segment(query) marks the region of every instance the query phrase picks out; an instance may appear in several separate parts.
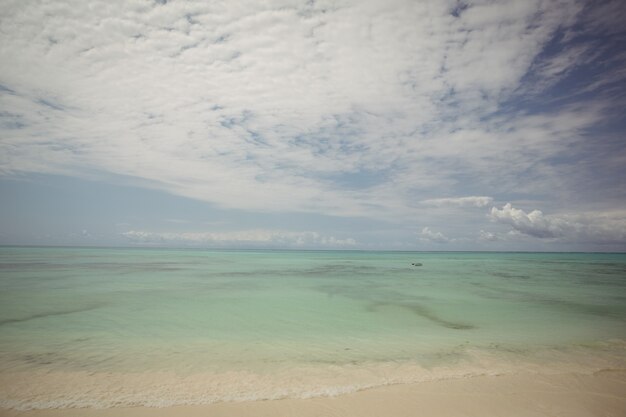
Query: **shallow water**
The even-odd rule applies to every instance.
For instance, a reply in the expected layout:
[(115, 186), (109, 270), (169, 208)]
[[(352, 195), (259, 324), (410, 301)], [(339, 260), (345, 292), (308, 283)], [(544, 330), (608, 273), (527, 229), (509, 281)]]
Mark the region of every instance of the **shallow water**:
[[(25, 408), (87, 405), (91, 406), (177, 404), (288, 396), (319, 395), (390, 383), (524, 369), (556, 369), (574, 364), (580, 369), (624, 367), (626, 331), (626, 254), (442, 253), (284, 251), (220, 251), (148, 249), (0, 248), (0, 405)], [(55, 381), (64, 380), (62, 389)]]

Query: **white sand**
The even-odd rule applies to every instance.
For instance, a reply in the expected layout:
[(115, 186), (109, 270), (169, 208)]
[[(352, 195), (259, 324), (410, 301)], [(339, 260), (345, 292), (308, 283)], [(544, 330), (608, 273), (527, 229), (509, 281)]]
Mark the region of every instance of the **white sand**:
[(572, 417), (587, 416), (626, 417), (626, 370), (614, 371), (603, 371), (592, 374), (569, 373), (548, 375), (524, 374), (500, 376), (484, 376), (381, 387), (335, 397), (230, 403), (221, 403), (209, 405), (160, 408), (137, 407), (133, 408), (40, 410), (28, 411), (0, 410), (0, 416), (49, 417), (111, 417), (115, 416), (142, 417), (166, 417), (188, 416), (235, 417), (239, 416), (278, 417), (348, 416), (405, 417), (425, 416), (432, 417), (486, 417), (495, 416), (514, 417), (555, 416)]

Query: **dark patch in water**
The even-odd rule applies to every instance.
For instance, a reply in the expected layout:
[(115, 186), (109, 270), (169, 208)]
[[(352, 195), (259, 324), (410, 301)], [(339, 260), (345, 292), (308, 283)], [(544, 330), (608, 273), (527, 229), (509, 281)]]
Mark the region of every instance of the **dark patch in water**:
[(418, 316), (426, 319), (436, 324), (446, 328), (457, 330), (465, 330), (474, 329), (475, 326), (463, 323), (455, 322), (444, 319), (437, 315), (425, 306), (415, 303), (373, 303), (368, 308), (369, 311), (375, 311), (380, 307), (386, 306), (399, 307), (406, 309)]
[(90, 262), (71, 264), (73, 263), (32, 262), (25, 262), (21, 263), (11, 262), (0, 262), (0, 269), (16, 269), (33, 270), (37, 271), (42, 270), (75, 270), (79, 271), (84, 269), (93, 270), (113, 271), (121, 273), (129, 273), (147, 271), (177, 271), (189, 269), (189, 264), (183, 265), (179, 263), (171, 262), (126, 263), (108, 262)]
[(33, 315), (21, 318), (17, 318), (0, 320), (0, 326), (8, 324), (23, 322), (37, 319), (42, 318), (54, 316), (71, 314), (93, 310), (101, 307), (101, 305), (98, 305), (85, 308), (64, 310), (56, 311), (34, 314)]
[(43, 269), (49, 270), (50, 269), (56, 269), (67, 268), (67, 265), (62, 265), (50, 263), (42, 262), (34, 262), (14, 263), (2, 262), (0, 265), (0, 269), (32, 269), (36, 270)]
[(267, 287), (261, 283), (250, 280), (234, 280), (232, 281), (221, 281), (197, 283), (196, 282), (183, 284), (178, 287), (187, 287), (193, 289), (207, 291), (211, 292), (215, 291), (228, 290), (251, 291), (256, 291), (265, 289)]
[(285, 276), (293, 278), (304, 278), (306, 279), (310, 276), (314, 276), (317, 278), (325, 278), (334, 279), (339, 275), (346, 275), (362, 277), (366, 275), (374, 275), (378, 276), (382, 274), (382, 269), (380, 268), (362, 265), (344, 264), (327, 264), (321, 266), (299, 269), (295, 268), (289, 269), (257, 269), (250, 271), (242, 271), (220, 272), (216, 274), (217, 276), (234, 277), (245, 277), (270, 276), (274, 277), (279, 276)]
[(73, 340), (76, 342), (86, 342), (91, 340), (91, 338), (89, 337), (80, 337), (82, 338), (77, 338)]
[(566, 311), (609, 318), (614, 318), (622, 320), (626, 319), (623, 309), (616, 310), (615, 306), (583, 303), (551, 297), (536, 293), (519, 290), (497, 288), (492, 286), (480, 283), (474, 283), (473, 285), (483, 290), (480, 295), (486, 298), (501, 300), (503, 299), (543, 305)]
[(491, 275), (494, 276), (504, 278), (525, 279), (529, 279), (532, 278), (528, 275), (513, 274), (505, 272), (492, 272)]
[(55, 362), (58, 355), (52, 352), (47, 352), (45, 353), (37, 354), (31, 353), (33, 354), (25, 354), (20, 357), (21, 360), (27, 364), (32, 365), (49, 365)]

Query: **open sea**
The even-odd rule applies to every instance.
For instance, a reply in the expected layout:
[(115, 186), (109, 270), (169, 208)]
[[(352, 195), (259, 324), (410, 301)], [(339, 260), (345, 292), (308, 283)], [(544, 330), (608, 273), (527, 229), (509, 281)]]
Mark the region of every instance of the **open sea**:
[(589, 373), (626, 367), (626, 254), (551, 253), (444, 253), (331, 251), (252, 251), (76, 248), (16, 248), (0, 247), (0, 407), (23, 409), (76, 407), (161, 406), (340, 394), (381, 385), (524, 372), (547, 373), (572, 372)]

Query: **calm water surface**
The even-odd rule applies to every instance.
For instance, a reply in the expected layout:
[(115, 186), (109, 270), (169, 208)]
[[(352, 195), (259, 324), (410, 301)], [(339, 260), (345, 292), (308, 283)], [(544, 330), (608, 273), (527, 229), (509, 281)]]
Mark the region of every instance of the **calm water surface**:
[[(232, 384), (266, 378), (259, 386), (270, 387), (260, 397), (302, 396), (304, 391), (285, 391), (285, 381), (271, 379), (297, 369), (323, 373), (324, 377), (308, 386), (307, 375), (289, 376), (324, 395), (324, 384), (337, 388), (369, 386), (390, 382), (399, 371), (404, 378), (426, 369), (431, 377), (475, 364), (488, 369), (498, 358), (504, 363), (567, 362), (568, 353), (607, 360), (593, 365), (602, 368), (623, 365), (626, 330), (626, 254), (332, 252), (314, 251), (220, 251), (144, 249), (0, 248), (0, 375), (6, 376), (0, 390), (0, 406), (37, 408), (98, 404), (88, 393), (45, 388), (45, 378), (62, 375), (89, 375), (93, 391), (105, 396), (102, 381), (117, 376), (135, 396), (114, 405), (152, 404), (137, 393), (150, 391), (132, 378), (163, 373), (194, 382), (234, 375)], [(172, 390), (169, 405), (228, 399), (208, 385), (182, 400)], [(41, 392), (28, 395), (8, 386), (7, 377), (19, 375), (31, 386), (41, 381)], [(245, 385), (229, 390), (246, 394)], [(359, 385), (359, 377), (368, 383)]]

